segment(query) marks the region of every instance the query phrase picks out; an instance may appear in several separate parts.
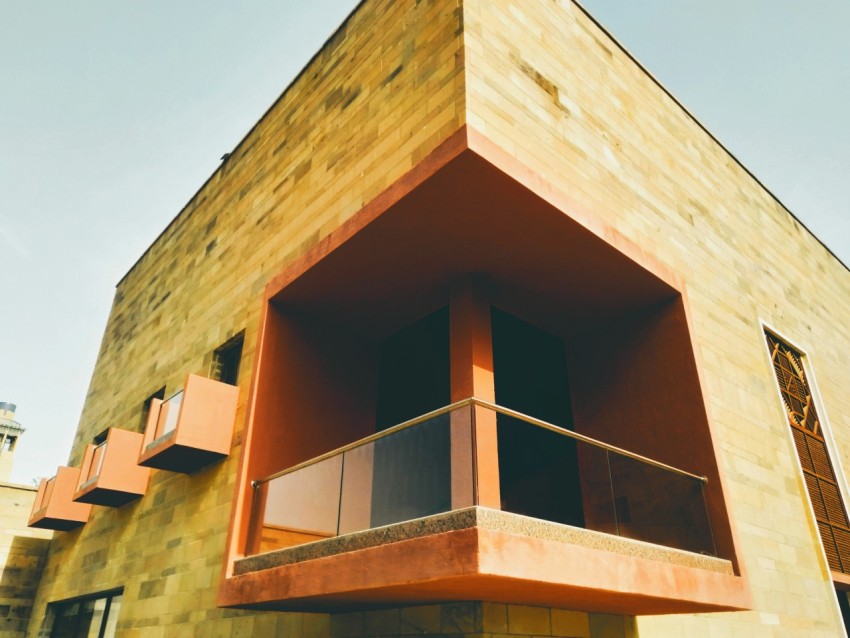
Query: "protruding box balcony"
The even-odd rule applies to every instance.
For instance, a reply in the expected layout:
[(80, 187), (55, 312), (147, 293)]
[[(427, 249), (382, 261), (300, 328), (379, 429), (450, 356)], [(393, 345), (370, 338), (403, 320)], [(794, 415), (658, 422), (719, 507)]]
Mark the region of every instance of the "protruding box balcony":
[(104, 441), (100, 444), (87, 446), (80, 474), (80, 482), (73, 499), (78, 502), (111, 507), (119, 507), (144, 495), (147, 488), (151, 469), (137, 465), (143, 434), (114, 428), (110, 428)]
[(138, 461), (138, 465), (182, 473), (192, 473), (227, 456), (230, 451), (238, 394), (238, 389), (234, 386), (200, 376), (189, 374), (183, 389), (164, 401), (156, 400), (152, 401)]
[(88, 504), (75, 502), (73, 497), (79, 483), (80, 469), (71, 467), (59, 467), (55, 476), (49, 479), (42, 479), (39, 486), (28, 523), (29, 527), (66, 531), (79, 527), (88, 521), (92, 507)]

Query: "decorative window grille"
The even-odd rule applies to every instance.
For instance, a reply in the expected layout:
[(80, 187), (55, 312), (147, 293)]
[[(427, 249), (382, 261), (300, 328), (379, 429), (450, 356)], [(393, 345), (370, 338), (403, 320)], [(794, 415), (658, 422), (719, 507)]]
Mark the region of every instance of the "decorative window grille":
[(824, 548), (831, 570), (850, 574), (850, 524), (826, 445), (809, 384), (806, 378), (800, 353), (770, 334), (766, 334), (774, 369), (803, 473)]

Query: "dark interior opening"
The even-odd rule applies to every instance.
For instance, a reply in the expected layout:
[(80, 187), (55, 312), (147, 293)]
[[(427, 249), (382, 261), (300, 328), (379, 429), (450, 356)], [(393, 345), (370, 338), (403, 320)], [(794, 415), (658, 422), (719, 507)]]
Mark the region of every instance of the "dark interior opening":
[[(144, 432), (150, 412), (151, 406), (154, 399), (160, 400), (164, 400), (166, 388), (163, 386), (144, 400), (141, 409), (141, 416), (139, 428), (138, 432)], [(106, 440), (107, 433), (108, 429), (102, 432), (93, 440), (96, 445)]]
[(378, 394), (376, 410), (376, 431), (380, 431), (450, 404), (450, 382), (449, 316), (448, 307), (444, 307), (390, 336), (381, 343), (380, 354)]
[(848, 596), (846, 591), (836, 590), (837, 597), (842, 617), (844, 627), (846, 631), (850, 632), (850, 601), (848, 601)]
[[(446, 415), (433, 423), (424, 423), (375, 441), (372, 491), (371, 522), (372, 527), (451, 510), (450, 438)], [(449, 311), (444, 307), (384, 340), (381, 345), (376, 413), (376, 431), (380, 431), (450, 404), (450, 374)]]
[(215, 350), (213, 354), (212, 371), (211, 377), (217, 380), (230, 385), (237, 385), (238, 377), (244, 342), (244, 331), (240, 333)]
[[(503, 510), (556, 522), (578, 526), (584, 525), (576, 446), (575, 439), (499, 414), (497, 420), (501, 500)], [(572, 410), (564, 344), (561, 339), (501, 310), (493, 308), (491, 312), (496, 402), (503, 406), (567, 429), (573, 430)]]

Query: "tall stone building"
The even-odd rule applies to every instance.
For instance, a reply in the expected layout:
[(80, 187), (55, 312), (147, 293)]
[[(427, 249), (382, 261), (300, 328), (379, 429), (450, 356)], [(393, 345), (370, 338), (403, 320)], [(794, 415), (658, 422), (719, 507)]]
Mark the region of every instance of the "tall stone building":
[(587, 14), (571, 0), (364, 0), (120, 282), (69, 461), (40, 487), (29, 524), (56, 530), (29, 624), (30, 635), (215, 636), (840, 636), (850, 574), (850, 540), (843, 466), (850, 444), (850, 398), (843, 387), (850, 354), (850, 272)]
[(25, 636), (35, 593), (40, 577), (52, 533), (48, 531), (28, 528), (27, 522), (36, 494), (36, 487), (11, 483), (9, 479), (16, 449), (25, 430), (21, 424), (15, 420), (16, 405), (6, 402), (0, 402), (0, 638), (21, 638)]

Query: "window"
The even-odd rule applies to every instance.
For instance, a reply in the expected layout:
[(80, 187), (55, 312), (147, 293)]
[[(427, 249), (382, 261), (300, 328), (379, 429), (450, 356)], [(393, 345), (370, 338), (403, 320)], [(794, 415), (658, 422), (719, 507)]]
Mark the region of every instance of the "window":
[(120, 590), (79, 599), (53, 603), (48, 606), (48, 614), (47, 619), (51, 638), (113, 638), (116, 634), (117, 620), (122, 598), (122, 591)]
[[(142, 406), (141, 415), (141, 426), (139, 431), (144, 432), (147, 424), (147, 420), (149, 415), (152, 402), (154, 399), (163, 400), (165, 397), (165, 392), (166, 388), (163, 386), (144, 401)], [(95, 440), (95, 444), (102, 441)], [(106, 432), (104, 431), (104, 436)]]
[(801, 354), (768, 332), (766, 336), (774, 369), (806, 484), (830, 569), (837, 572), (850, 573), (850, 524), (826, 445), (822, 429), (803, 366)]
[(2, 440), (2, 451), (8, 451), (10, 452), (14, 450), (16, 441), (16, 437), (12, 436), (5, 436)]
[(230, 339), (214, 351), (211, 366), (210, 378), (232, 385), (237, 385), (238, 376), (242, 353), (244, 340), (244, 331)]

